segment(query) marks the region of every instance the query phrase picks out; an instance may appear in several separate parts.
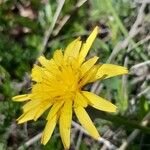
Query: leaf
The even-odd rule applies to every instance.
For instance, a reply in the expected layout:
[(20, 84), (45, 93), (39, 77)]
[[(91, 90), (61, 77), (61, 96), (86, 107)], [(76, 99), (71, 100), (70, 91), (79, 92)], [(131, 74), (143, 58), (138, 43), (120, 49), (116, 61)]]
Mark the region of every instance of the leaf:
[(93, 117), (94, 118), (99, 118), (107, 120), (113, 122), (115, 124), (120, 126), (121, 125), (126, 126), (124, 127), (128, 130), (135, 129), (139, 129), (143, 132), (145, 133), (149, 133), (150, 135), (150, 129), (149, 127), (145, 127), (141, 125), (140, 126), (140, 121), (135, 120), (131, 120), (128, 116), (128, 118), (123, 116), (117, 115), (107, 114), (103, 112), (99, 111), (98, 111), (95, 109), (91, 109), (89, 110), (88, 108), (88, 113), (93, 114), (94, 114)]

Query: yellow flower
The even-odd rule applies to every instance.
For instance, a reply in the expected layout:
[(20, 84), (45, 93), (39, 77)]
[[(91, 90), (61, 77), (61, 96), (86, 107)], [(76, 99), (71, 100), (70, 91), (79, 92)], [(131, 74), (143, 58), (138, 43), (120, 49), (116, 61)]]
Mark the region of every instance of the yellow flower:
[(81, 124), (93, 138), (97, 139), (100, 137), (98, 132), (95, 127), (85, 109), (89, 105), (100, 110), (110, 112), (116, 112), (116, 106), (104, 99), (90, 92), (83, 90), (83, 87), (87, 84), (95, 81), (101, 79), (106, 79), (111, 77), (128, 73), (128, 70), (125, 68), (120, 66), (109, 64), (95, 64), (99, 58), (96, 55), (88, 60), (85, 60), (91, 46), (97, 35), (99, 30), (97, 26), (95, 28), (88, 38), (85, 43), (82, 44), (80, 38), (78, 38), (69, 44), (63, 54), (62, 50), (56, 50), (52, 59), (48, 60), (43, 56), (39, 57), (40, 65), (34, 65), (31, 76), (34, 82), (32, 86), (32, 90), (30, 94), (19, 95), (14, 97), (13, 96), (13, 100), (18, 102), (29, 101), (23, 107), (23, 114), (17, 119), (19, 123), (23, 123), (30, 120), (37, 120), (46, 110), (50, 108), (49, 113), (46, 119), (47, 123), (43, 133), (41, 143), (46, 144), (49, 140), (57, 123), (59, 120), (59, 125), (60, 135), (64, 146), (67, 150), (70, 146), (70, 132), (72, 117), (72, 112), (74, 111), (78, 119)]

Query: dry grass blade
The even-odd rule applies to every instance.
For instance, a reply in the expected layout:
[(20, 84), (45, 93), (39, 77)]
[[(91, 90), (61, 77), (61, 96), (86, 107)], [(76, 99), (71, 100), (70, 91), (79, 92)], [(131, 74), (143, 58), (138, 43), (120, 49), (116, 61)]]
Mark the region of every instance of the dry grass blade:
[(59, 0), (58, 2), (58, 6), (54, 15), (52, 23), (48, 29), (46, 30), (43, 38), (43, 42), (41, 47), (40, 54), (39, 55), (43, 54), (45, 52), (46, 46), (50, 36), (52, 33), (55, 26), (57, 20), (61, 12), (63, 6), (65, 2), (65, 0)]
[(127, 36), (125, 40), (118, 43), (113, 50), (107, 61), (109, 63), (114, 60), (114, 59), (118, 54), (121, 50), (125, 49), (128, 45), (130, 40), (138, 34), (140, 30), (139, 31), (139, 26), (142, 22), (144, 15), (144, 11), (147, 4), (143, 2), (139, 10), (136, 20), (132, 26), (129, 32), (128, 37)]

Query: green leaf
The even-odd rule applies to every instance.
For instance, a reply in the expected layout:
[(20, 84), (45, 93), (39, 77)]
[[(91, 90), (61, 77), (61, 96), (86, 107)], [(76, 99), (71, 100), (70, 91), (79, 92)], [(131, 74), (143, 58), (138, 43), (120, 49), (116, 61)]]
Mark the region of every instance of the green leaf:
[(137, 120), (133, 120), (129, 118), (123, 116), (117, 115), (107, 114), (101, 111), (97, 110), (96, 110), (92, 108), (93, 109), (88, 109), (89, 114), (94, 114), (92, 115), (94, 119), (95, 118), (99, 118), (107, 120), (113, 122), (114, 124), (122, 126), (122, 125), (125, 126), (125, 127), (127, 130), (132, 129), (139, 129), (143, 132), (145, 133), (149, 133), (150, 135), (150, 129), (149, 127), (145, 127), (141, 125), (140, 126), (140, 121), (138, 122)]

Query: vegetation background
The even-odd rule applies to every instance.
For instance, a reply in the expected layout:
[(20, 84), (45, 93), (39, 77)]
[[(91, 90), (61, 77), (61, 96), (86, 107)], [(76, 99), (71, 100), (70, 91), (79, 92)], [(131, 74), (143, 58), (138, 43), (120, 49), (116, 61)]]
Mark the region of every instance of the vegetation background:
[(97, 128), (101, 134), (102, 138), (100, 141), (96, 141), (84, 132), (77, 122), (73, 122), (72, 131), (72, 139), (71, 150), (109, 150), (118, 149), (122, 150), (126, 149), (133, 150), (149, 150), (150, 148), (150, 97), (150, 18), (150, 0), (59, 0), (0, 0), (0, 150), (21, 150), (25, 149), (32, 150), (62, 150), (63, 148), (57, 128), (49, 142), (45, 147), (40, 144), (40, 137), (45, 124), (44, 117), (35, 122), (32, 121), (22, 125), (17, 125), (16, 120), (22, 112), (21, 108), (22, 104), (12, 102), (12, 96), (22, 93), (28, 92), (30, 88), (30, 75), (31, 69), (36, 60), (39, 55), (44, 54), (47, 58), (51, 57), (54, 51), (58, 48), (63, 48), (76, 37), (81, 36), (84, 41), (96, 25), (100, 27), (101, 31), (94, 44), (91, 49), (89, 56), (96, 55), (100, 56), (100, 62), (105, 63), (112, 63), (126, 66), (130, 71), (129, 76), (117, 77), (100, 82), (97, 82), (89, 86), (88, 89), (110, 100), (119, 107), (117, 114), (108, 114), (88, 108), (89, 113)]

